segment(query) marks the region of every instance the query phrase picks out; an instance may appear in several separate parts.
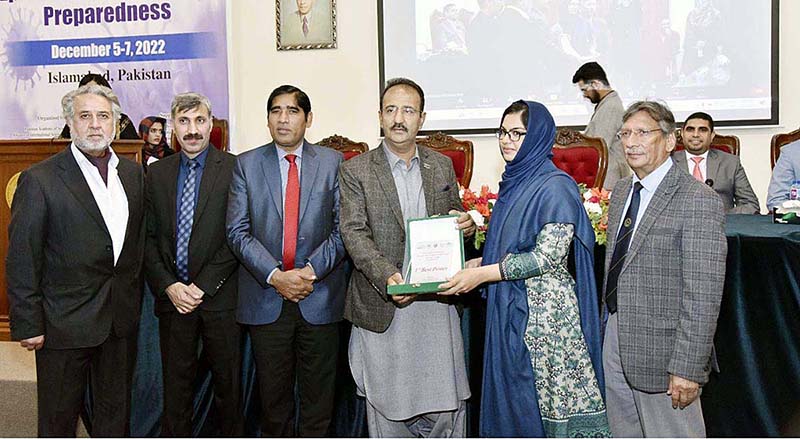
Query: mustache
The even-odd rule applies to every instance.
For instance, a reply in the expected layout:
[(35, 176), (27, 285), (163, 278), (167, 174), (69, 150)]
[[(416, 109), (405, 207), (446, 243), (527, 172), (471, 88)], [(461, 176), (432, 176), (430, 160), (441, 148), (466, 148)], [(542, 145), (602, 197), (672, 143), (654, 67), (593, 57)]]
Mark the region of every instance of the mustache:
[(195, 134), (190, 133), (185, 135), (184, 134), (183, 140), (203, 140), (203, 138), (202, 134), (198, 133), (193, 133)]
[(404, 131), (407, 132), (408, 132), (408, 130), (406, 126), (404, 124), (400, 123), (395, 123), (391, 128), (391, 130), (399, 129)]

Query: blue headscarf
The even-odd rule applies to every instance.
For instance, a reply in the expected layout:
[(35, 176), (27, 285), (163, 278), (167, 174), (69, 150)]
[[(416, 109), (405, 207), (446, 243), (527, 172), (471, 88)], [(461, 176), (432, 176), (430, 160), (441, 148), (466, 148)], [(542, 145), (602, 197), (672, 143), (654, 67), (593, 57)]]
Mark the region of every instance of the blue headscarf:
[[(604, 389), (602, 368), (600, 318), (597, 292), (593, 267), (594, 233), (584, 209), (575, 181), (552, 163), (552, 151), (556, 129), (552, 116), (542, 103), (528, 101), (527, 134), (515, 158), (506, 165), (496, 203), (493, 210), (483, 254), (483, 265), (495, 264), (507, 254), (529, 252), (535, 247), (537, 237), (543, 226), (549, 223), (574, 224), (573, 252), (575, 259), (575, 286), (582, 328), (601, 393)], [(529, 352), (524, 342), (528, 312), (527, 293), (524, 280), (494, 282), (486, 287), (487, 307), (483, 386), (480, 417), (480, 437), (540, 437), (544, 435)]]

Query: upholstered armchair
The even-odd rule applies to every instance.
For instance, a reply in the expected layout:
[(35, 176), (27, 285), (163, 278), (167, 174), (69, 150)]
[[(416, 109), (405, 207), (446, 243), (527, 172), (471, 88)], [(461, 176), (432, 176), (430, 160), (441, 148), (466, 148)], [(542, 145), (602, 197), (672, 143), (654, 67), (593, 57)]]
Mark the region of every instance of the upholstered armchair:
[(340, 136), (335, 134), (318, 141), (317, 144), (319, 145), (334, 149), (340, 152), (344, 155), (344, 160), (348, 160), (364, 152), (368, 151), (368, 144), (364, 142), (355, 142), (346, 137)]
[(800, 140), (800, 129), (798, 129), (788, 133), (783, 133), (774, 135), (771, 140), (771, 166), (773, 169), (780, 155), (781, 148), (786, 145), (795, 141)]
[(561, 128), (557, 130), (553, 151), (553, 162), (557, 167), (573, 177), (577, 183), (582, 183), (589, 187), (602, 187), (607, 172), (608, 158), (607, 148), (603, 139), (585, 136), (579, 132), (568, 128)]
[(417, 143), (430, 148), (447, 156), (451, 159), (457, 179), (463, 187), (469, 187), (473, 170), (473, 143), (470, 141), (456, 139), (441, 132), (439, 132), (423, 138), (418, 138)]

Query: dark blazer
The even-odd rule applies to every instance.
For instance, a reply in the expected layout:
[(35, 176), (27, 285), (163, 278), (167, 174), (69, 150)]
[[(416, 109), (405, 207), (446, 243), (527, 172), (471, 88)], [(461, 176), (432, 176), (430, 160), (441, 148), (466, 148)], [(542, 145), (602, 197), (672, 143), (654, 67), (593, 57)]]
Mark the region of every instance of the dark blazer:
[(115, 266), (111, 238), (95, 199), (69, 147), (52, 157), (32, 166), (21, 174), (11, 210), (11, 221), (9, 227), (9, 246), (6, 264), (12, 339), (20, 340), (44, 334), (46, 347), (53, 349), (83, 348), (100, 345), (113, 330), (118, 337), (134, 335), (139, 321), (142, 287), (140, 271), (144, 245), (144, 186), (141, 165), (120, 157), (117, 169), (128, 200), (129, 215), (123, 248)]
[[(282, 186), (276, 145), (271, 143), (238, 155), (230, 190), (227, 217), (227, 233), (231, 248), (240, 260), (244, 268), (239, 271), (239, 295), (237, 319), (240, 323), (251, 325), (269, 324), (277, 320), (285, 303), (275, 289), (266, 282), (272, 270), (281, 266), (283, 235), (283, 207)], [(347, 277), (349, 270), (345, 261), (345, 250), (339, 232), (339, 190), (338, 169), (343, 157), (338, 151), (304, 142), (300, 175), (300, 198), (298, 231), (295, 266), (301, 267), (310, 262), (317, 277), (311, 294), (299, 303), (300, 312), (307, 322), (316, 325), (341, 321)]]
[[(659, 185), (637, 227), (619, 275), (617, 295), (620, 357), (625, 376), (632, 387), (643, 392), (664, 392), (668, 389), (669, 373), (702, 384), (706, 384), (710, 370), (713, 342), (723, 289), (727, 248), (725, 232), (725, 215), (720, 198), (707, 186), (699, 182), (674, 164)], [(618, 181), (613, 190), (609, 211), (605, 285), (624, 207), (632, 186), (632, 176)]]
[[(759, 202), (751, 186), (738, 156), (714, 149), (709, 149), (706, 166), (706, 179), (714, 182), (712, 187), (722, 200), (727, 213), (739, 213), (752, 214), (760, 211)], [(691, 175), (694, 165), (687, 163), (686, 151), (674, 151), (672, 156), (673, 161), (680, 167), (685, 170)]]
[[(238, 262), (228, 246), (225, 229), (225, 221), (228, 198), (228, 190), (236, 157), (209, 146), (198, 194), (188, 252), (189, 279), (206, 293), (198, 309), (214, 311), (235, 309), (237, 300), (237, 274)], [(162, 159), (150, 165), (146, 180), (147, 233), (144, 269), (148, 283), (157, 298), (156, 313), (177, 311), (164, 290), (179, 280), (176, 273), (176, 230), (177, 180), (182, 152)]]
[[(345, 318), (360, 327), (375, 332), (384, 332), (392, 321), (396, 307), (386, 293), (386, 282), (390, 276), (401, 271), (405, 253), (405, 225), (398, 195), (387, 157), (382, 146), (355, 157), (342, 164), (340, 172), (342, 199), (342, 236), (355, 268), (350, 280), (345, 308)], [(451, 209), (462, 210), (457, 182), (451, 159), (426, 147), (417, 145), (427, 215), (447, 214)]]

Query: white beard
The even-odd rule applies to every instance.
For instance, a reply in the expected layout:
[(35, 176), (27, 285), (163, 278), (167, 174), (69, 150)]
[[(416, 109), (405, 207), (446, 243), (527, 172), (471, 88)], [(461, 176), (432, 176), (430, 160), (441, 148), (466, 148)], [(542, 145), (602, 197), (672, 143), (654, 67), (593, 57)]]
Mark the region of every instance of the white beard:
[(93, 142), (86, 139), (73, 139), (74, 144), (78, 149), (87, 153), (97, 153), (101, 152), (105, 150), (110, 146), (112, 139), (105, 138), (101, 140)]

